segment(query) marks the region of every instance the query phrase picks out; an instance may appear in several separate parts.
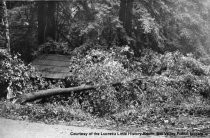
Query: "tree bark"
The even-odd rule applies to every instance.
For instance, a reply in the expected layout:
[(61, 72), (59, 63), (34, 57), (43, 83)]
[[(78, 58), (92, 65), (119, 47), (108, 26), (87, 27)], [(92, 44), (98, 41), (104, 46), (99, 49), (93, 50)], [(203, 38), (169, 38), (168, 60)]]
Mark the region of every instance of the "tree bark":
[(54, 1), (48, 1), (47, 3), (48, 7), (47, 12), (47, 27), (46, 34), (47, 32), (46, 36), (54, 40), (55, 40), (56, 30), (56, 25), (55, 16), (56, 6), (56, 2)]
[(38, 42), (40, 45), (44, 43), (45, 41), (46, 24), (46, 11), (47, 7), (45, 6), (47, 6), (45, 1), (39, 1), (38, 3), (37, 1), (38, 7)]
[(96, 89), (99, 86), (91, 86), (87, 85), (83, 85), (81, 86), (69, 88), (59, 88), (51, 89), (43, 90), (36, 92), (24, 94), (17, 98), (16, 103), (25, 103), (29, 101), (34, 101), (34, 100), (42, 98), (51, 96), (56, 95), (67, 93), (81, 91)]
[[(120, 5), (119, 16), (119, 20), (121, 21), (126, 33), (128, 37), (132, 38), (132, 30), (133, 26), (132, 25), (133, 15), (132, 10), (133, 12), (133, 4), (134, 0), (120, 0)], [(121, 38), (121, 44), (126, 45), (128, 44), (134, 51), (134, 55), (137, 56), (139, 55), (138, 49), (135, 45), (133, 41), (130, 40), (129, 43), (123, 38)], [(120, 36), (119, 37), (120, 39)]]
[(1, 28), (3, 29), (3, 33), (5, 40), (5, 46), (8, 52), (10, 53), (11, 49), (10, 51), (10, 38), (9, 29), (8, 16), (6, 4), (6, 1), (2, 0), (0, 3), (0, 20)]
[(122, 21), (124, 29), (125, 28), (127, 35), (131, 37), (132, 35), (132, 15), (133, 17), (132, 13), (133, 3), (134, 0), (121, 0), (120, 5), (119, 17), (120, 21)]
[(46, 42), (47, 38), (51, 38), (51, 39), (55, 40), (56, 30), (55, 12), (56, 10), (56, 2), (54, 1), (39, 1), (37, 2), (38, 6), (38, 40), (39, 44), (44, 44), (42, 43)]
[[(88, 85), (83, 85), (75, 87), (65, 88), (58, 88), (43, 90), (36, 92), (31, 93), (23, 94), (18, 97), (15, 97), (12, 99), (17, 98), (16, 103), (25, 103), (31, 101), (32, 101), (46, 97), (68, 93), (82, 91), (90, 90), (94, 90), (100, 87), (108, 86), (112, 85), (111, 86), (115, 87), (120, 85), (123, 84), (124, 81), (120, 82), (112, 83), (109, 84), (99, 85), (92, 85), (94, 86)], [(144, 79), (149, 79), (149, 77), (145, 76), (141, 76), (143, 77), (133, 79), (131, 80), (127, 80), (126, 82), (129, 81), (129, 82), (138, 81)]]

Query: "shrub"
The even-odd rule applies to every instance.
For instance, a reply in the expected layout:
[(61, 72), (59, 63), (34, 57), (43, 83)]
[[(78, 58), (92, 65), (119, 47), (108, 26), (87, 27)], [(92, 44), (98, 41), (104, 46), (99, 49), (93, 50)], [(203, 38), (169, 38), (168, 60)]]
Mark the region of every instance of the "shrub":
[(0, 115), (1, 117), (12, 118), (17, 118), (22, 120), (23, 119), (27, 119), (31, 121), (42, 121), (46, 123), (55, 123), (61, 121), (66, 121), (68, 122), (74, 120), (80, 121), (89, 120), (93, 118), (89, 115), (91, 114), (86, 113), (81, 110), (76, 108), (72, 108), (68, 106), (56, 105), (50, 104), (46, 104), (38, 105), (40, 104), (35, 105), (27, 104), (25, 105), (13, 104), (9, 102), (5, 101), (6, 102), (0, 101)]
[(37, 56), (41, 54), (60, 54), (64, 55), (62, 54), (66, 55), (70, 54), (71, 49), (69, 47), (67, 43), (60, 42), (56, 42), (52, 40), (47, 40), (49, 41), (45, 43), (40, 46), (39, 47), (33, 54), (35, 56)]
[(209, 75), (209, 67), (205, 65), (198, 60), (193, 57), (193, 56), (189, 54), (190, 55), (185, 56), (178, 52), (173, 52), (175, 53), (166, 53), (166, 54), (162, 56), (162, 64), (166, 69), (164, 73), (166, 75), (182, 75), (188, 73), (190, 73), (197, 76), (202, 76)]
[(71, 70), (72, 77), (75, 76), (75, 79), (81, 84), (85, 84), (89, 83), (96, 84), (107, 84), (117, 82), (119, 82), (125, 79), (131, 75), (131, 72), (129, 72), (129, 61), (127, 58), (127, 56), (115, 51), (119, 51), (119, 49), (115, 48), (117, 49), (106, 50), (108, 51), (98, 49), (94, 49), (87, 51), (85, 55), (81, 57), (80, 58), (80, 54), (73, 56), (70, 62), (71, 62), (70, 70)]
[(40, 77), (38, 73), (36, 73), (34, 67), (33, 67), (30, 65), (25, 65), (23, 61), (17, 56), (12, 57), (7, 53), (0, 53), (0, 54), (4, 56), (4, 59), (1, 60), (0, 67), (0, 83), (3, 84), (7, 84), (11, 90), (13, 92), (14, 96), (18, 94), (27, 93), (41, 89), (45, 89), (47, 85), (45, 81)]
[(144, 49), (140, 58), (139, 57), (137, 61), (140, 62), (140, 66), (142, 69), (142, 73), (146, 75), (155, 75), (153, 74), (158, 73), (161, 69), (162, 62), (161, 61), (161, 55), (156, 52), (153, 51), (149, 49)]
[(164, 54), (160, 54), (149, 49), (144, 49), (142, 56), (138, 59), (136, 60), (139, 62), (140, 66), (142, 69), (142, 73), (146, 75), (153, 75), (157, 74), (161, 75), (162, 74), (166, 76), (175, 76), (182, 75), (187, 73), (191, 73), (196, 76), (209, 75), (209, 67), (201, 62), (199, 62), (203, 60), (197, 59), (191, 54), (187, 54), (186, 56), (177, 51), (175, 52), (167, 52)]
[[(109, 50), (95, 49), (91, 49), (87, 51), (83, 55), (79, 54), (72, 57), (71, 62), (71, 75), (70, 79), (72, 84), (77, 85), (87, 84), (98, 85), (109, 84), (119, 82), (125, 82), (114, 85), (116, 86), (109, 85), (99, 88), (95, 91), (90, 91), (86, 93), (81, 93), (73, 95), (80, 99), (83, 108), (93, 113), (103, 114), (110, 113), (114, 113), (122, 108), (125, 109), (132, 107), (139, 109), (156, 108), (154, 111), (162, 112), (167, 105), (181, 106), (196, 105), (203, 105), (209, 95), (209, 84), (208, 79), (209, 71), (209, 67), (205, 65), (191, 55), (189, 54), (185, 56), (179, 52), (170, 52), (163, 54), (159, 54), (151, 50), (146, 50), (139, 59), (135, 58), (132, 58), (132, 52), (128, 50), (126, 55), (125, 52), (126, 47), (117, 48), (117, 47)], [(138, 79), (143, 76), (141, 75), (144, 74), (145, 79)]]
[[(130, 101), (126, 103), (134, 108), (137, 113), (133, 116), (129, 116), (124, 115), (124, 111), (114, 114), (118, 116), (114, 118), (117, 122), (125, 123), (124, 119), (125, 120), (135, 120), (139, 123), (142, 123), (142, 121), (147, 121), (147, 123), (156, 123), (161, 120), (161, 118), (172, 116), (176, 117), (183, 113), (193, 115), (200, 114), (207, 115), (210, 111), (204, 107), (209, 104), (210, 93), (209, 74), (209, 67), (205, 65), (193, 56), (189, 54), (185, 56), (179, 52), (168, 52), (164, 54), (159, 54), (150, 50), (145, 50), (145, 51), (141, 58), (136, 60), (143, 73), (148, 77), (143, 78), (136, 81), (126, 82), (129, 83), (125, 86), (119, 86), (122, 88), (118, 89), (118, 100), (123, 102)], [(129, 100), (124, 100), (129, 97)], [(129, 108), (125, 110), (126, 112)], [(201, 110), (203, 111), (201, 114)]]
[[(112, 84), (117, 83), (128, 80), (135, 77), (136, 73), (130, 71), (131, 67), (129, 67), (129, 61), (126, 54), (125, 53), (126, 49), (127, 48), (124, 47), (120, 48), (114, 48), (109, 50), (97, 49), (93, 49), (86, 52), (83, 57), (79, 54), (72, 57), (70, 69), (71, 69), (71, 76), (69, 79), (75, 82), (79, 85), (85, 84), (100, 85), (107, 85), (100, 88), (95, 91), (90, 91), (89, 94), (84, 95), (80, 94), (79, 98), (84, 100), (82, 106), (87, 109), (91, 110), (91, 112), (97, 113), (101, 115), (103, 115), (106, 113), (112, 113), (116, 111), (119, 107), (119, 102), (117, 97), (116, 96), (117, 92), (115, 88), (111, 85), (108, 85), (108, 84)], [(85, 102), (88, 106), (85, 106), (84, 104)], [(90, 108), (88, 108), (89, 105)]]
[[(145, 54), (146, 53), (140, 61), (141, 62), (142, 71), (146, 74), (153, 75), (152, 79), (153, 79), (153, 83), (151, 87), (148, 88), (153, 89), (151, 88), (155, 87), (154, 90), (158, 92), (160, 92), (159, 88), (164, 89), (160, 87), (167, 87), (165, 88), (170, 89), (172, 88), (177, 91), (187, 94), (197, 94), (205, 93), (208, 91), (209, 87), (208, 79), (209, 77), (209, 66), (204, 65), (204, 64), (197, 59), (192, 56), (194, 55), (189, 54), (185, 56), (179, 52), (168, 52), (162, 55), (154, 52), (150, 50), (146, 50)], [(170, 92), (170, 90), (166, 90), (166, 94)], [(151, 83), (152, 80), (147, 80)], [(148, 70), (147, 72), (145, 71)]]

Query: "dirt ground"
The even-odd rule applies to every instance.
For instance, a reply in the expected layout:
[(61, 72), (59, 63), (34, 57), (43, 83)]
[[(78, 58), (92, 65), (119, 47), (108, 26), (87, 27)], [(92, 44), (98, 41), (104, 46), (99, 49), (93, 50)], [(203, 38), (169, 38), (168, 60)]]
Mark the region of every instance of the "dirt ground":
[(0, 137), (3, 138), (71, 138), (91, 138), (91, 137), (95, 138), (97, 137), (102, 138), (106, 137), (107, 138), (120, 138), (124, 137), (135, 138), (162, 138), (165, 136), (153, 136), (155, 135), (148, 136), (135, 134), (135, 136), (128, 133), (122, 133), (115, 131), (99, 129), (95, 129), (83, 127), (68, 126), (60, 125), (50, 125), (39, 123), (33, 123), (24, 121), (12, 120), (1, 118), (0, 119)]

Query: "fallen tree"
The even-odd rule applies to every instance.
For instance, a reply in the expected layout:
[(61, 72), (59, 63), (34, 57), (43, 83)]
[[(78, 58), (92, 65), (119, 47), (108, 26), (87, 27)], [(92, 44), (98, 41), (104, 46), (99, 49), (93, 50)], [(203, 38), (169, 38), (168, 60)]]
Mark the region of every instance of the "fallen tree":
[(130, 80), (108, 84), (100, 85), (83, 85), (75, 87), (65, 88), (58, 88), (43, 90), (41, 90), (37, 92), (35, 92), (23, 94), (17, 97), (12, 98), (17, 100), (14, 101), (16, 102), (14, 103), (25, 103), (31, 101), (32, 101), (46, 97), (68, 93), (81, 91), (92, 90), (96, 89), (97, 88), (105, 86), (110, 86), (108, 85), (114, 86), (122, 84), (126, 82), (139, 81), (137, 80), (148, 79), (148, 77), (142, 77), (137, 79), (137, 78)]
[(58, 88), (43, 90), (37, 91), (39, 92), (35, 92), (19, 95), (21, 96), (16, 97), (15, 103), (25, 103), (31, 101), (32, 101), (46, 97), (62, 94), (73, 92), (82, 91), (90, 90), (95, 89), (99, 86), (82, 85), (81, 86), (68, 88)]

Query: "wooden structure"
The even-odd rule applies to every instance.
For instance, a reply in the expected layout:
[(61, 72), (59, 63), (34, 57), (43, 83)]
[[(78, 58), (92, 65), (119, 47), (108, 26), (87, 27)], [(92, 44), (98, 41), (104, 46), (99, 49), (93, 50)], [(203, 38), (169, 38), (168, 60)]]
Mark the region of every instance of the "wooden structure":
[(63, 55), (51, 54), (44, 54), (39, 56), (34, 60), (33, 60), (31, 64), (35, 67), (36, 71), (40, 72), (42, 77), (46, 78), (55, 79), (63, 79), (69, 76), (70, 72), (68, 71), (70, 71), (69, 67), (70, 65), (69, 60), (70, 62), (70, 56)]

